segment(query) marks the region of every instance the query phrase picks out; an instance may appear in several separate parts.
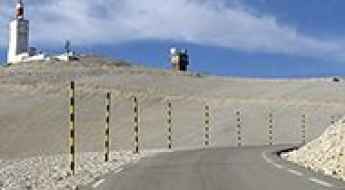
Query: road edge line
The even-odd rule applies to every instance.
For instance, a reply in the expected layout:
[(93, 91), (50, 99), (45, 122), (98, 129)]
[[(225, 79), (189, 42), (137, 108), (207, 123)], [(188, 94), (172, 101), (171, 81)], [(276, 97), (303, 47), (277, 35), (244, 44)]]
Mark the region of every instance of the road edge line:
[(105, 179), (101, 179), (99, 180), (92, 185), (92, 188), (96, 189), (97, 187), (103, 183), (104, 183)]
[(324, 181), (313, 177), (311, 177), (310, 176), (309, 181), (316, 183), (325, 187), (330, 187), (328, 188), (334, 187), (334, 185), (330, 183)]

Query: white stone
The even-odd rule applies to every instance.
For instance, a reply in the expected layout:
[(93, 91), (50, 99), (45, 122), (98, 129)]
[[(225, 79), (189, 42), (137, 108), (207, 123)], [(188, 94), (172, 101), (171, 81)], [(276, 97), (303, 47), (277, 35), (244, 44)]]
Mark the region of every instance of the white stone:
[(343, 168), (345, 168), (345, 142), (343, 137), (345, 134), (345, 125), (341, 120), (330, 127), (318, 138), (297, 150), (284, 155), (282, 158), (311, 169), (315, 171), (321, 171), (325, 174), (341, 179), (345, 179)]

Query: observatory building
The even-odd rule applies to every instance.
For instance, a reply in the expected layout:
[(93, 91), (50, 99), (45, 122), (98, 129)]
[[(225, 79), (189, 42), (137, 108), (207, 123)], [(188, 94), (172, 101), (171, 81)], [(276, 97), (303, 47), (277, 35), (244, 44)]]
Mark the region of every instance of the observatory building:
[(189, 61), (189, 57), (188, 53), (186, 49), (178, 50), (175, 48), (171, 48), (170, 51), (170, 62), (174, 71), (187, 71), (188, 69)]
[(28, 52), (29, 48), (29, 21), (25, 19), (24, 18), (24, 6), (22, 1), (18, 1), (17, 5), (16, 6), (16, 16), (15, 20), (11, 21), (9, 27), (9, 37), (8, 60), (9, 63), (13, 63), (18, 61), (18, 55), (20, 55)]
[(9, 42), (8, 51), (7, 62), (11, 64), (15, 63), (31, 61), (38, 60), (44, 60), (45, 58), (44, 54), (39, 54), (36, 52), (36, 48), (30, 47), (29, 46), (29, 20), (24, 19), (24, 4), (22, 0), (18, 0), (17, 4), (16, 5), (16, 15), (15, 19), (10, 22), (9, 27)]

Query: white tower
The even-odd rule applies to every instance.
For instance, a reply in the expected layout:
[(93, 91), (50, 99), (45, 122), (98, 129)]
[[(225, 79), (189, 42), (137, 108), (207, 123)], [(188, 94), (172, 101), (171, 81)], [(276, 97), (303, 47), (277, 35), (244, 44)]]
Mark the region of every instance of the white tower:
[(9, 38), (8, 57), (7, 62), (10, 63), (16, 63), (21, 61), (23, 56), (27, 56), (28, 55), (29, 47), (29, 21), (25, 19), (24, 18), (24, 5), (22, 1), (23, 0), (18, 0), (17, 4), (16, 5), (16, 18), (12, 21), (10, 22), (9, 29)]

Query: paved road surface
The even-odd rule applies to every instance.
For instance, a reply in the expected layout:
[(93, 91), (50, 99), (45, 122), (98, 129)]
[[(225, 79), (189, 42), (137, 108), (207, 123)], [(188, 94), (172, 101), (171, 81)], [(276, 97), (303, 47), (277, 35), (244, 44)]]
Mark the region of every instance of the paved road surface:
[(287, 147), (248, 147), (246, 148), (223, 148), (202, 150), (186, 151), (181, 151), (169, 153), (162, 153), (155, 157), (144, 159), (134, 166), (125, 169), (118, 173), (107, 176), (95, 182), (85, 189), (114, 190), (310, 190), (339, 189), (345, 189), (345, 184), (336, 180), (316, 174), (281, 160), (272, 152)]

